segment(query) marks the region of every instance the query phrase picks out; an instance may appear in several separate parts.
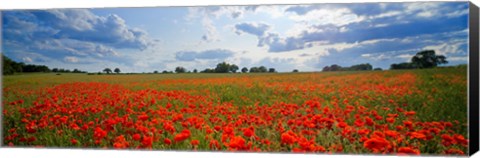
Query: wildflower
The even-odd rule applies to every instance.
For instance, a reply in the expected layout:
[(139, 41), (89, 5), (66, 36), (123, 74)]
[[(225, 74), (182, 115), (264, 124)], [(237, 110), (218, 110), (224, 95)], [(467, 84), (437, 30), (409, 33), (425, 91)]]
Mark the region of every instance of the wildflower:
[(410, 147), (401, 147), (398, 149), (398, 153), (408, 154), (419, 155), (420, 155), (420, 151), (415, 149), (413, 149)]
[(199, 140), (192, 140), (191, 143), (192, 146), (197, 146), (199, 144)]
[(132, 136), (133, 140), (136, 140), (137, 141), (141, 139), (141, 135), (139, 134), (135, 134)]
[(390, 144), (386, 139), (382, 138), (375, 137), (377, 138), (371, 138), (364, 142), (364, 147), (371, 150), (376, 151), (381, 151), (385, 149), (390, 146)]

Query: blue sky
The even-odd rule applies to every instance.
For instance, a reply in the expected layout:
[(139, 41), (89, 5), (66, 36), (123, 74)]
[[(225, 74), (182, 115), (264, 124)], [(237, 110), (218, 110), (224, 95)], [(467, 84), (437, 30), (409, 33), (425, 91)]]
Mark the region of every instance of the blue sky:
[(408, 3), (371, 3), (292, 5), (230, 6), (189, 7), (123, 8), (76, 9), (12, 11), (2, 11), (2, 52), (13, 60), (30, 64), (38, 64), (61, 68), (78, 69), (96, 73), (106, 68), (119, 68), (124, 72), (134, 72), (171, 71), (180, 65), (190, 70), (197, 69), (214, 68), (217, 63), (225, 61), (243, 67), (263, 66), (272, 67), (281, 72), (287, 72), (297, 69), (301, 71), (319, 71), (325, 66), (333, 64), (344, 66), (365, 63), (388, 70), (391, 63), (406, 62), (418, 51), (432, 48), (438, 54), (445, 55), (450, 65), (463, 64), (468, 62), (468, 2), (412, 2)]

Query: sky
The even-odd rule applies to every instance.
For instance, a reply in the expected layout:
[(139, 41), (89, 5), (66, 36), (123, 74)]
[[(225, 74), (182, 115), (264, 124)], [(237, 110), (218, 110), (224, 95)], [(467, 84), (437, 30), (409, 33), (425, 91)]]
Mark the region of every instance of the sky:
[(280, 72), (291, 72), (294, 68), (303, 71), (321, 71), (323, 67), (334, 64), (342, 66), (369, 63), (374, 67), (388, 69), (392, 63), (407, 62), (418, 52), (429, 49), (447, 57), (448, 65), (466, 64), (468, 60), (468, 2), (407, 2), (403, 3), (356, 3), (334, 4), (289, 5), (219, 6), (126, 8), (64, 9), (46, 10), (20, 10), (2, 11), (2, 38), (1, 51), (8, 57), (16, 61), (31, 64), (45, 65), (51, 68), (79, 69), (90, 72), (99, 72), (106, 68), (119, 68), (123, 72), (134, 72), (173, 71), (178, 66), (184, 66), (187, 70), (213, 68), (220, 62), (226, 62), (247, 68), (262, 66), (275, 69)]

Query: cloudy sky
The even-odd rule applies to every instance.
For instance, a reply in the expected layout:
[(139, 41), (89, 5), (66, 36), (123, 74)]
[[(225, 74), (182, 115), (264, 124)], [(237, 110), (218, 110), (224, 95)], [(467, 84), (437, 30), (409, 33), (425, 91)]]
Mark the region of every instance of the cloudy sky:
[(112, 68), (118, 67), (124, 72), (146, 72), (171, 70), (180, 65), (190, 70), (212, 68), (218, 63), (224, 61), (238, 65), (240, 68), (258, 66), (274, 67), (277, 71), (286, 72), (295, 69), (302, 71), (319, 71), (325, 66), (333, 64), (348, 66), (355, 64), (367, 63), (386, 69), (393, 63), (408, 61), (418, 50), (433, 49), (439, 54), (445, 55), (450, 65), (467, 63), (468, 55), (468, 2), (427, 2), (423, 3), (379, 3), (291, 5), (233, 6), (187, 7), (129, 8), (5, 11), (2, 12), (2, 52), (13, 60), (30, 64), (38, 64), (61, 68), (78, 69), (97, 73), (107, 67)]

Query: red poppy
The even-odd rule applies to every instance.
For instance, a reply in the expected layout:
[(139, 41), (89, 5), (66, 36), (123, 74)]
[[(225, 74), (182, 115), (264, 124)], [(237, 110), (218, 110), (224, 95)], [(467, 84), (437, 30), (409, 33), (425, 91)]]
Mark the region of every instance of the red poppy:
[(192, 140), (191, 143), (192, 146), (197, 146), (199, 144), (199, 140)]
[(418, 132), (412, 132), (407, 135), (410, 135), (410, 138), (414, 139), (413, 138), (419, 139), (426, 140), (426, 135), (422, 133)]
[(153, 141), (153, 137), (144, 136), (141, 142), (143, 147), (147, 147), (148, 148), (152, 147)]
[(135, 134), (132, 136), (133, 140), (136, 140), (137, 141), (141, 139), (141, 135), (139, 134)]
[(288, 131), (288, 132), (281, 134), (281, 142), (284, 144), (292, 144), (296, 142), (297, 140), (296, 141), (296, 136), (292, 131)]
[(398, 153), (408, 154), (419, 155), (420, 155), (420, 151), (416, 149), (412, 149), (411, 147), (401, 147), (398, 149)]
[(74, 145), (78, 144), (78, 141), (75, 139), (71, 139), (71, 143)]
[(243, 131), (243, 135), (246, 137), (251, 137), (255, 135), (254, 132), (254, 131), (253, 127), (248, 127), (250, 128), (244, 128)]
[(96, 129), (95, 127), (94, 133), (94, 137), (97, 139), (101, 139), (107, 136), (107, 131), (105, 131), (99, 127), (97, 127)]
[(390, 142), (383, 138), (375, 137), (376, 138), (371, 138), (364, 142), (364, 147), (371, 150), (375, 152), (382, 151), (386, 149), (390, 146)]
[(165, 137), (164, 142), (165, 144), (170, 145), (172, 143), (170, 139), (166, 138)]

